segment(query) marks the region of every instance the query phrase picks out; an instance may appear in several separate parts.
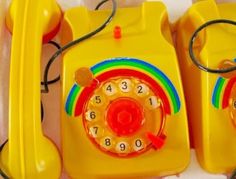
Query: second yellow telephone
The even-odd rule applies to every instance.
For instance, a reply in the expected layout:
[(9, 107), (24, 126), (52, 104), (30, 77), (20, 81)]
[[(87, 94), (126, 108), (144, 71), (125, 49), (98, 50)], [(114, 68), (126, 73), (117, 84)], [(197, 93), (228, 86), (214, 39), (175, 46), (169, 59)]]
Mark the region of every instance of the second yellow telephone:
[[(190, 128), (193, 134), (193, 140), (196, 150), (198, 159), (203, 168), (212, 173), (231, 173), (236, 167), (236, 134), (235, 121), (236, 101), (235, 84), (236, 80), (235, 76), (235, 72), (228, 72), (236, 69), (235, 65), (236, 51), (236, 10), (236, 3), (227, 3), (217, 4), (212, 0), (203, 0), (195, 3), (185, 14), (180, 20), (177, 32), (177, 47), (182, 75), (187, 106)], [(191, 57), (193, 61), (189, 58)], [(198, 69), (195, 65), (199, 67)]]

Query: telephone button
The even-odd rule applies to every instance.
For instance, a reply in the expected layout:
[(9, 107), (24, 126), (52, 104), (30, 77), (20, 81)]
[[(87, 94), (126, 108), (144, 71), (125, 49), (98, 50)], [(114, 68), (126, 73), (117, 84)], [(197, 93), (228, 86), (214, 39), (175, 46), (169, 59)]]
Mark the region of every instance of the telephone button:
[(146, 84), (142, 83), (141, 84), (137, 84), (135, 88), (135, 94), (140, 97), (144, 97), (148, 95), (149, 93), (149, 88)]
[(147, 98), (145, 102), (146, 106), (147, 107), (149, 107), (147, 108), (151, 110), (154, 109), (158, 109), (156, 108), (160, 107), (161, 103), (159, 99), (155, 96), (151, 96)]
[(146, 147), (146, 145), (144, 141), (142, 140), (144, 139), (138, 138), (134, 140), (133, 143), (133, 147), (134, 151), (138, 152), (139, 151), (140, 151)]
[(98, 120), (100, 117), (100, 115), (98, 111), (94, 110), (88, 110), (85, 115), (86, 115), (86, 120), (91, 122), (92, 121)]
[(95, 126), (91, 126), (89, 129), (89, 133), (93, 138), (97, 138), (102, 137), (104, 133), (104, 129), (98, 125), (93, 125)]
[(101, 147), (107, 150), (111, 150), (112, 149), (114, 145), (114, 141), (113, 141), (112, 137), (107, 136), (107, 137), (102, 138), (100, 142), (100, 146), (103, 146)]
[(124, 154), (126, 154), (130, 152), (130, 147), (128, 143), (126, 142), (125, 142), (121, 141), (123, 142), (118, 142), (116, 145), (116, 149), (117, 153)]
[(92, 100), (92, 104), (95, 106), (99, 106), (98, 107), (103, 105), (105, 103), (105, 99), (102, 95), (96, 94), (90, 99)]
[(126, 93), (130, 92), (132, 89), (132, 83), (130, 79), (125, 79), (121, 80), (119, 84), (119, 88), (121, 92)]
[(107, 96), (111, 96), (116, 94), (117, 92), (117, 88), (115, 84), (111, 82), (106, 83), (103, 87), (103, 91)]

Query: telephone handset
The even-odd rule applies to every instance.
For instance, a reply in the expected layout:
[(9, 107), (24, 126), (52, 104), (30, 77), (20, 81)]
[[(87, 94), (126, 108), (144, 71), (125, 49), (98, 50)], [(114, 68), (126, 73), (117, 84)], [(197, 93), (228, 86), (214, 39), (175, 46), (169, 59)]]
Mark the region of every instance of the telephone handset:
[(61, 12), (59, 7), (54, 0), (43, 0), (39, 1), (29, 0), (13, 0), (6, 20), (9, 29), (12, 29), (12, 43), (11, 54), (10, 77), (9, 100), (9, 139), (1, 153), (1, 169), (8, 177), (21, 179), (34, 178), (42, 179), (43, 178), (53, 178), (58, 179), (61, 172), (61, 162), (59, 153), (53, 143), (43, 135), (41, 126), (40, 113), (40, 60), (42, 40), (46, 41), (50, 37), (55, 34), (60, 22), (61, 16)]

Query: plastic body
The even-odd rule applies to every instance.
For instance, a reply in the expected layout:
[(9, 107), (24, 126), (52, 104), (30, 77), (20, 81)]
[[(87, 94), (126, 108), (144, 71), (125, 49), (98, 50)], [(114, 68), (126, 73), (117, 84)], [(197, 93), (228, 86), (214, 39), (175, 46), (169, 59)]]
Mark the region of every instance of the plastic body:
[[(43, 10), (42, 14), (43, 20), (46, 25), (43, 30), (43, 42), (45, 43), (52, 39), (57, 33), (59, 31), (61, 19), (62, 19), (62, 13), (60, 8), (58, 4), (57, 3), (53, 3), (55, 4), (51, 4), (43, 7), (42, 6)], [(6, 18), (6, 24), (10, 32), (13, 32), (14, 18), (16, 11), (18, 7), (17, 2), (16, 0), (13, 0), (11, 4), (10, 5)], [(50, 11), (49, 9), (50, 7)]]
[[(182, 75), (190, 126), (190, 131), (192, 131), (192, 135), (197, 154), (198, 159), (202, 167), (206, 170), (213, 173), (225, 173), (230, 172), (236, 168), (236, 157), (235, 153), (236, 147), (236, 129), (232, 121), (230, 100), (236, 95), (232, 91), (235, 80), (222, 77), (218, 74), (212, 74), (202, 71), (195, 66), (190, 59), (188, 49), (190, 38), (195, 30), (201, 25), (209, 20), (218, 19), (227, 19), (236, 20), (236, 15), (235, 11), (236, 7), (236, 3), (231, 3), (217, 4), (211, 0), (204, 0), (195, 3), (186, 13), (181, 19), (178, 25), (177, 34), (177, 48)], [(222, 62), (226, 59), (233, 61), (236, 56), (236, 47), (235, 43), (236, 39), (236, 27), (228, 24), (215, 24), (208, 27), (198, 34), (199, 35), (194, 45), (194, 52), (197, 58), (205, 65), (211, 68), (218, 68)]]
[[(166, 10), (163, 4), (159, 2), (146, 2), (141, 7), (119, 9), (111, 22), (102, 32), (72, 48), (64, 54), (62, 80), (63, 85), (62, 98), (62, 146), (64, 165), (67, 172), (71, 178), (98, 178), (152, 176), (161, 176), (179, 173), (185, 169), (189, 161), (189, 149), (188, 132), (185, 105), (177, 59), (172, 43)], [(105, 130), (114, 136), (120, 133), (114, 141), (116, 147), (108, 146), (101, 147), (104, 143), (95, 145), (91, 138), (94, 134), (99, 135), (96, 128), (92, 132), (87, 130), (83, 122), (92, 123), (96, 113), (88, 111), (86, 107), (96, 107), (97, 111), (106, 115), (107, 111), (103, 105), (103, 96), (112, 100), (110, 104), (111, 108), (109, 113), (114, 115), (114, 106), (119, 107), (117, 120), (123, 127), (133, 123), (132, 115), (142, 116), (140, 111), (132, 112), (124, 110), (119, 104), (121, 102), (130, 103), (134, 111), (144, 105), (144, 110), (151, 110), (156, 113), (151, 120), (155, 125), (137, 124), (133, 132), (128, 131), (122, 127), (113, 127), (114, 122), (109, 121), (112, 128), (105, 122)], [(90, 11), (82, 7), (77, 7), (65, 12), (62, 31), (62, 42), (65, 43), (78, 38), (96, 28), (103, 22), (110, 12), (106, 10)], [(140, 151), (131, 157), (125, 153), (130, 139), (141, 130), (143, 130), (144, 125), (149, 129), (156, 127), (162, 131), (160, 123), (164, 118), (167, 122), (164, 128), (164, 136), (156, 137), (157, 131), (153, 134), (147, 130), (144, 137), (153, 144), (144, 152), (136, 148), (131, 147), (128, 149)], [(77, 71), (84, 67), (91, 70), (94, 79), (90, 86), (84, 87), (78, 85), (76, 77)], [(152, 90), (156, 97), (150, 98), (150, 108), (146, 106), (145, 100), (141, 103), (132, 102), (134, 95), (137, 99), (148, 99), (145, 95), (150, 95)], [(139, 97), (136, 89), (140, 88), (142, 92)], [(163, 108), (164, 117), (157, 111)], [(128, 142), (119, 142), (120, 138), (126, 140)], [(111, 155), (111, 151), (116, 151), (115, 155)], [(137, 82), (141, 87), (134, 87)], [(136, 144), (140, 144), (142, 140), (138, 140)], [(84, 79), (92, 80), (90, 76)], [(106, 143), (110, 144), (109, 137)], [(126, 83), (119, 82), (124, 79)], [(157, 150), (153, 147), (155, 142)], [(160, 99), (160, 104), (155, 99)]]
[(51, 0), (33, 1), (35, 0), (13, 0), (14, 12), (8, 14), (7, 19), (12, 19), (13, 31), (11, 53), (10, 76), (9, 101), (9, 138), (1, 153), (1, 169), (9, 178), (26, 179), (43, 179), (59, 179), (61, 172), (61, 163), (59, 154), (56, 147), (52, 142), (43, 135), (41, 126), (40, 105), (40, 62), (42, 41), (44, 32), (51, 27), (50, 25), (51, 16), (47, 16), (47, 14), (52, 14), (58, 17), (60, 16), (60, 10), (55, 1)]

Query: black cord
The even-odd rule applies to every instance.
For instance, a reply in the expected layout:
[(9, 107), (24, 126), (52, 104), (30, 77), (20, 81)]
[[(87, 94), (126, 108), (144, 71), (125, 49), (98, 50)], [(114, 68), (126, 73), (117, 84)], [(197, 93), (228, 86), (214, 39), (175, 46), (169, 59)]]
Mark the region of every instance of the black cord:
[[(46, 82), (48, 86), (49, 85), (55, 83), (60, 80), (60, 74), (58, 77), (52, 80), (50, 80)], [(57, 42), (53, 41), (49, 41), (48, 44), (51, 44), (55, 46), (58, 50), (62, 48), (61, 47)], [(102, 1), (96, 6), (95, 10), (97, 10), (104, 4), (108, 1), (110, 0), (104, 0)], [(45, 82), (43, 81), (42, 80), (41, 85), (45, 85)], [(47, 65), (45, 66), (49, 66), (51, 65)]]
[(41, 122), (43, 122), (44, 118), (44, 111), (43, 102), (41, 100)]
[(0, 176), (4, 179), (11, 179), (3, 172), (0, 168)]
[(197, 37), (199, 32), (201, 31), (205, 28), (211, 25), (216, 24), (222, 23), (227, 24), (236, 25), (236, 21), (225, 19), (215, 19), (217, 20), (212, 20), (205, 23), (198, 28), (193, 34), (190, 40), (189, 47), (189, 54), (191, 58), (191, 59), (196, 66), (200, 69), (207, 72), (214, 73), (218, 73), (218, 74), (231, 72), (235, 70), (236, 70), (236, 66), (231, 67), (222, 69), (215, 69), (209, 68), (203, 65), (195, 56), (193, 50), (193, 45)]
[[(50, 80), (46, 82), (48, 86), (49, 85), (55, 83), (60, 80), (60, 75), (57, 76), (59, 77), (54, 78), (56, 79)], [(49, 41), (48, 44), (50, 44), (54, 46), (59, 50), (61, 47), (57, 42), (53, 41)], [(41, 85), (45, 85), (45, 82), (43, 81), (42, 80)]]
[(230, 175), (230, 179), (236, 179), (236, 169), (235, 172), (234, 170), (231, 177)]
[(108, 1), (110, 0), (104, 0), (100, 2), (95, 8), (95, 10), (98, 10), (102, 5)]
[[(4, 177), (2, 178), (5, 179), (9, 179), (9, 178), (1, 169), (0, 167), (0, 176)], [(3, 148), (8, 141), (7, 139), (0, 147), (0, 154), (1, 152), (3, 149)]]
[[(55, 83), (60, 80), (60, 75), (57, 75), (59, 76), (55, 78), (55, 79), (47, 81), (48, 86), (49, 85)], [(41, 122), (43, 122), (44, 118), (44, 108), (42, 100), (41, 102)], [(61, 47), (57, 42), (53, 41), (49, 41), (48, 44), (50, 44), (54, 46), (58, 49), (62, 48)], [(41, 81), (41, 85), (44, 85), (46, 83), (42, 82)]]
[(44, 74), (44, 89), (40, 92), (47, 93), (49, 92), (48, 85), (48, 77), (49, 69), (51, 65), (55, 60), (58, 56), (66, 50), (91, 37), (95, 35), (104, 29), (110, 22), (113, 18), (116, 12), (117, 7), (116, 0), (111, 0), (113, 5), (112, 11), (110, 15), (105, 21), (103, 24), (93, 31), (75, 40), (70, 42), (61, 48), (56, 52), (54, 54), (50, 59), (45, 69)]

